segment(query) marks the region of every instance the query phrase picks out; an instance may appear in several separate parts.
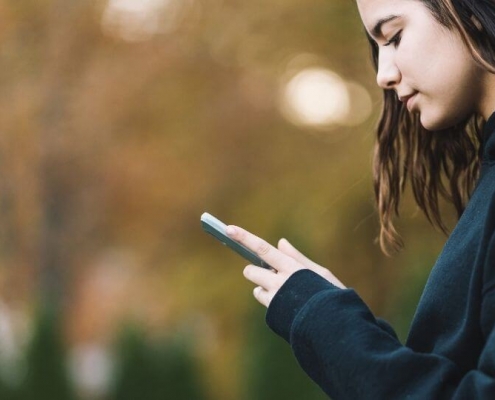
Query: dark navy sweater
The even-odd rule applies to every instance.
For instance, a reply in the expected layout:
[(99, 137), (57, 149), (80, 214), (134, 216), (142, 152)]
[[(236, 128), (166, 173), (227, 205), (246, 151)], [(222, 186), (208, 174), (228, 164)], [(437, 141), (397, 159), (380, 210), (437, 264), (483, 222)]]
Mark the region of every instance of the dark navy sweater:
[(495, 399), (495, 133), (495, 114), (485, 123), (485, 128), (481, 174), (471, 198), (462, 216), (451, 234), (430, 275), (419, 303), (406, 344), (401, 344), (391, 327), (384, 321), (375, 317), (354, 290), (338, 288), (311, 271), (301, 270), (292, 275), (277, 293), (268, 308), (266, 319), (271, 329), (288, 341), (299, 363), (309, 376), (333, 399)]

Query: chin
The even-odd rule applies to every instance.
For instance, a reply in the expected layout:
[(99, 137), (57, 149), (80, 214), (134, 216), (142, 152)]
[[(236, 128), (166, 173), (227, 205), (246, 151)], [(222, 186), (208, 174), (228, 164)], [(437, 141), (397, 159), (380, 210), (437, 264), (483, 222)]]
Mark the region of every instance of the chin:
[(420, 118), (420, 122), (421, 124), (426, 130), (433, 131), (444, 129), (445, 129), (445, 125), (444, 124), (440, 124), (436, 121), (432, 121), (428, 119), (426, 119), (421, 116)]
[(421, 125), (426, 129), (430, 131), (438, 131), (450, 128), (458, 124), (462, 121), (464, 121), (467, 116), (461, 115), (462, 116), (456, 115), (455, 118), (443, 116), (434, 116), (422, 114), (421, 113), (420, 118)]

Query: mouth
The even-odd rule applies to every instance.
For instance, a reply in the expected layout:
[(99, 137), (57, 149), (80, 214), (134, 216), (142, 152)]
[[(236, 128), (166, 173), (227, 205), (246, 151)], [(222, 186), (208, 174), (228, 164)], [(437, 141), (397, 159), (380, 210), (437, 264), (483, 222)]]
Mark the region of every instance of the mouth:
[(408, 110), (411, 111), (412, 107), (413, 101), (418, 92), (416, 92), (403, 96), (399, 96), (399, 100), (403, 103), (404, 103)]

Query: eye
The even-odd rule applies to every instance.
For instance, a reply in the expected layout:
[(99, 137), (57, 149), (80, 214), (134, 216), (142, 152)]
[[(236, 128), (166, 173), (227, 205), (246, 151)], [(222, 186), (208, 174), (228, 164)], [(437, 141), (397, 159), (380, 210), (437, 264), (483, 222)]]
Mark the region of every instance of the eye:
[(388, 42), (384, 44), (384, 46), (388, 46), (392, 44), (396, 47), (399, 45), (401, 38), (402, 30), (401, 30), (397, 32)]

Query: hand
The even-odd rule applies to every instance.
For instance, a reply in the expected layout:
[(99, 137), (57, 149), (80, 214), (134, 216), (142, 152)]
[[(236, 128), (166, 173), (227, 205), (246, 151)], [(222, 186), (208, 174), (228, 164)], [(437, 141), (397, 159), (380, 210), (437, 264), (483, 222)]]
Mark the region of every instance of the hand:
[(315, 263), (309, 259), (292, 246), (286, 239), (281, 239), (278, 244), (278, 248), (276, 248), (260, 238), (241, 228), (231, 225), (227, 227), (227, 234), (233, 239), (239, 242), (256, 253), (261, 258), (274, 268), (274, 270), (269, 270), (253, 265), (246, 266), (244, 270), (244, 276), (249, 280), (258, 285), (253, 292), (255, 298), (262, 304), (268, 307), (271, 301), (279, 289), (292, 274), (301, 269), (310, 269), (338, 287), (344, 289), (345, 287), (329, 270)]

